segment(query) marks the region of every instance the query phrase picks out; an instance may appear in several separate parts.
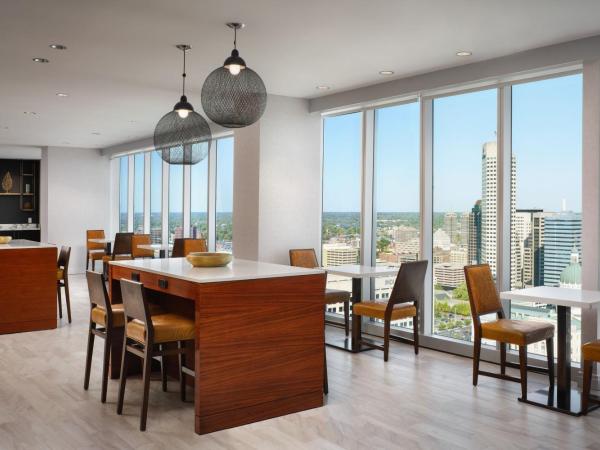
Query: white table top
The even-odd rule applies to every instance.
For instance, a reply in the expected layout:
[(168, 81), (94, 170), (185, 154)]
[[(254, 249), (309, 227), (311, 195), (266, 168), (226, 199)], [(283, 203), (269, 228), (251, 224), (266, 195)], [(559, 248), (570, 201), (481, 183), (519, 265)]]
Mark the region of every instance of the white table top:
[(102, 244), (111, 243), (112, 241), (111, 239), (103, 238), (92, 238), (87, 240), (89, 241), (87, 242), (94, 243), (98, 243)]
[(535, 302), (552, 304), (562, 306), (586, 308), (591, 308), (595, 305), (600, 304), (600, 291), (583, 290), (567, 288), (541, 286), (531, 288), (501, 292), (500, 295), (501, 299), (529, 302)]
[(184, 258), (166, 258), (162, 259), (144, 259), (121, 261), (112, 261), (108, 264), (141, 270), (197, 283), (205, 283), (246, 280), (281, 277), (321, 274), (325, 271), (321, 269), (309, 269), (238, 259), (233, 259), (231, 263), (223, 267), (204, 268), (194, 267)]
[(394, 276), (399, 272), (399, 267), (389, 266), (380, 266), (374, 267), (355, 264), (350, 265), (332, 266), (323, 268), (330, 274), (345, 276), (353, 278), (384, 277), (382, 276)]
[(140, 244), (136, 246), (138, 247), (136, 248), (147, 250), (170, 250), (174, 247), (173, 246), (172, 244)]
[(44, 243), (22, 239), (16, 239), (6, 244), (0, 244), (0, 250), (15, 249), (43, 248), (56, 247), (56, 246), (52, 244)]

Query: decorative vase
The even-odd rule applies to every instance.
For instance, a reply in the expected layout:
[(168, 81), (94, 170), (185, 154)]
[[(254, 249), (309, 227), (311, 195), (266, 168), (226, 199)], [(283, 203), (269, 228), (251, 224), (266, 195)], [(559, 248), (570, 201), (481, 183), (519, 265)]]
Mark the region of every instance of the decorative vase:
[(11, 175), (9, 171), (8, 170), (2, 180), (2, 189), (7, 193), (12, 189), (13, 185), (13, 181)]

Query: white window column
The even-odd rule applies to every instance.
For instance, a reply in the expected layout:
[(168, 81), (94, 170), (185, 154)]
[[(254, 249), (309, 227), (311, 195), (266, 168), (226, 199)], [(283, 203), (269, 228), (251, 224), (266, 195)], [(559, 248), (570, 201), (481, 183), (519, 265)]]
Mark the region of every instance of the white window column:
[(182, 222), (183, 229), (183, 237), (188, 238), (190, 237), (191, 209), (191, 165), (183, 165), (183, 224)]
[(128, 197), (127, 211), (128, 209), (127, 218), (127, 229), (129, 232), (133, 231), (134, 217), (134, 188), (135, 166), (134, 155), (130, 155), (126, 158), (128, 158)]
[(208, 168), (207, 211), (207, 236), (203, 236), (207, 241), (208, 251), (216, 251), (216, 185), (217, 163), (218, 140), (213, 140), (208, 156)]
[(151, 158), (152, 152), (145, 152), (144, 155), (144, 189), (143, 198), (144, 212), (143, 227), (145, 235), (150, 233), (150, 208), (151, 186)]

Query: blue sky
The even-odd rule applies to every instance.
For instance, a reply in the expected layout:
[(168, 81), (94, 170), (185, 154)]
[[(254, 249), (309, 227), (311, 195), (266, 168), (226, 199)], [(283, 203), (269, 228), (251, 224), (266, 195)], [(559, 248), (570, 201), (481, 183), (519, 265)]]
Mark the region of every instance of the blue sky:
[[(517, 208), (542, 208), (548, 211), (560, 211), (562, 200), (566, 200), (568, 209), (581, 212), (581, 135), (582, 79), (581, 74), (521, 84), (513, 86), (513, 154), (516, 158)], [(439, 98), (434, 101), (434, 211), (468, 211), (481, 196), (481, 151), (484, 142), (496, 140), (497, 112), (497, 89), (490, 89), (471, 93)], [(419, 211), (419, 107), (417, 103), (377, 109), (375, 127), (375, 198), (378, 212), (406, 211)], [(324, 211), (360, 211), (360, 170), (361, 134), (360, 113), (355, 113), (324, 119)]]

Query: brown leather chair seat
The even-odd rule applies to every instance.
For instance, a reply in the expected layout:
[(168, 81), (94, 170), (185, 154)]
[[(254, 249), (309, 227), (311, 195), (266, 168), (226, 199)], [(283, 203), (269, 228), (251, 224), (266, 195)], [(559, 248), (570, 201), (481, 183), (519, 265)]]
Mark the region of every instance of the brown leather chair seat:
[[(181, 315), (169, 313), (165, 314), (152, 315), (152, 321), (154, 328), (154, 343), (172, 342), (179, 341), (194, 340), (195, 336), (195, 325), (193, 320)], [(127, 337), (142, 343), (146, 342), (146, 326), (140, 321), (135, 319), (127, 324)]]
[[(98, 325), (105, 327), (107, 326), (107, 313), (106, 309), (101, 306), (94, 306), (91, 311), (91, 320)], [(112, 304), (113, 322), (113, 327), (124, 327), (125, 320), (123, 304)]]
[(113, 260), (129, 260), (133, 259), (131, 255), (115, 255), (114, 258), (110, 255), (105, 255), (102, 257), (102, 261), (105, 262), (109, 262)]
[[(357, 315), (371, 317), (383, 320), (385, 319), (385, 313), (388, 303), (389, 302), (377, 301), (365, 301), (353, 304), (353, 313)], [(391, 321), (416, 316), (417, 310), (413, 303), (400, 303), (393, 306)]]
[(481, 322), (482, 338), (490, 339), (511, 344), (522, 346), (552, 338), (554, 335), (554, 327), (552, 324), (529, 321), (524, 321), (505, 319), (498, 319), (493, 322)]
[(57, 280), (63, 280), (64, 278), (64, 269), (57, 269)]
[(600, 339), (595, 341), (589, 342), (582, 346), (582, 356), (584, 360), (595, 361), (600, 362)]
[(334, 289), (326, 289), (325, 296), (325, 300), (326, 304), (341, 303), (345, 302), (350, 300), (350, 293), (346, 291), (342, 290)]

